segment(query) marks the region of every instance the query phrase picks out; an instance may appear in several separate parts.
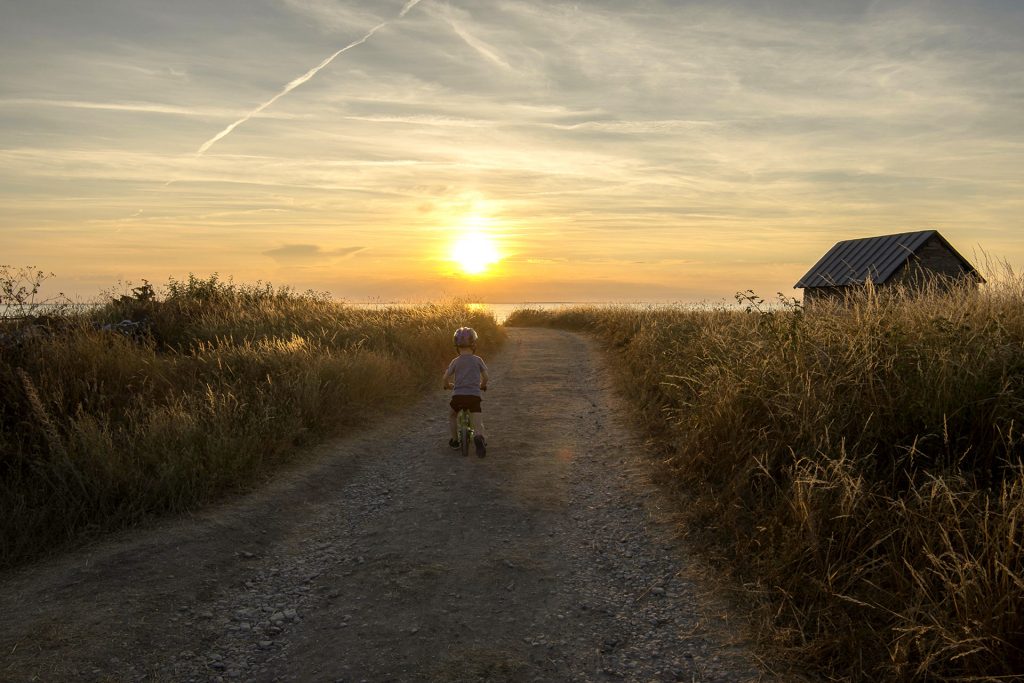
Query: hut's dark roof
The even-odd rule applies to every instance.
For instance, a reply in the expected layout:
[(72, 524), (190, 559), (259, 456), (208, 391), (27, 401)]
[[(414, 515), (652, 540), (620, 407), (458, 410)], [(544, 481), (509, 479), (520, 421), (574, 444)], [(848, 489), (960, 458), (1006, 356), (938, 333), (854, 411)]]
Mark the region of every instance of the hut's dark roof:
[(934, 236), (962, 263), (966, 273), (976, 273), (974, 267), (968, 262), (935, 230), (920, 231), (841, 241), (836, 244), (796, 283), (795, 288), (844, 286), (855, 284), (863, 284), (869, 277), (874, 284), (882, 284), (895, 274), (913, 254)]

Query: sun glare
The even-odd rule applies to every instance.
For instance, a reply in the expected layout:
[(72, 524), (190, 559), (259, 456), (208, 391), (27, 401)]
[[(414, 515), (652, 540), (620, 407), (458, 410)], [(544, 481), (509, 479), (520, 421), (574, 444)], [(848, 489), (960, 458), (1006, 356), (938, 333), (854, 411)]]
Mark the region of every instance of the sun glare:
[(498, 262), (500, 258), (494, 239), (481, 232), (471, 232), (459, 236), (454, 243), (451, 252), (451, 260), (457, 264), (464, 274), (479, 275), (485, 273), (490, 266)]

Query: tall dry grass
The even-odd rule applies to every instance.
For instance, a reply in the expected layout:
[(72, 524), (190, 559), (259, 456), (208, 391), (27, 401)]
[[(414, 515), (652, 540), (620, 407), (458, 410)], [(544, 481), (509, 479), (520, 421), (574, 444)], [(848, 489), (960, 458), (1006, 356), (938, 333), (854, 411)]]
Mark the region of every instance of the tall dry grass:
[(612, 350), (627, 393), (642, 410), (646, 427), (663, 447), (657, 469), (665, 482), (679, 491), (682, 511), (710, 554), (729, 566), (757, 607), (764, 639), (780, 657), (828, 677), (845, 680), (1020, 680), (1024, 673), (1024, 362), (1024, 280), (1011, 277), (981, 291), (931, 292), (921, 297), (869, 292), (841, 304), (804, 310), (792, 301), (771, 307), (750, 294), (743, 298), (747, 310), (716, 308), (692, 309), (581, 308), (552, 312), (525, 309), (511, 316), (507, 325), (546, 325), (593, 332)]
[[(489, 349), (501, 344), (503, 334), (493, 318), (456, 303), (373, 310), (339, 304), (320, 295), (270, 287), (237, 285), (214, 278), (171, 281), (162, 295), (146, 285), (88, 314), (30, 318), (0, 323), (0, 521), (0, 566), (12, 566), (97, 531), (126, 527), (152, 515), (187, 510), (229, 492), (251, 486), (294, 457), (299, 446), (354, 428), (385, 407), (399, 407), (434, 385), (452, 355), (451, 332), (460, 325), (473, 325)], [(130, 337), (101, 327), (125, 319), (148, 321)]]

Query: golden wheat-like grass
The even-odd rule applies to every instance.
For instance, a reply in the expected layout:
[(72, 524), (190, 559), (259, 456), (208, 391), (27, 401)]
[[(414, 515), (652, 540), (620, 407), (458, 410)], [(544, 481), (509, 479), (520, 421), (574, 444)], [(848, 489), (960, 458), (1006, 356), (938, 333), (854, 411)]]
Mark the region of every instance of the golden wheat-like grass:
[(1010, 274), (980, 291), (864, 292), (843, 303), (806, 310), (789, 300), (772, 306), (748, 295), (737, 310), (718, 307), (659, 309), (592, 307), (556, 311), (524, 310), (510, 316), (508, 325), (547, 325), (594, 332), (606, 343), (648, 428), (662, 448), (657, 464), (659, 478), (677, 490), (692, 533), (729, 564), (757, 608), (764, 641), (781, 654), (775, 661), (794, 661), (823, 675), (846, 680), (1009, 680), (1024, 673), (1024, 454), (1020, 432), (1024, 409), (1024, 280)]
[[(2, 331), (9, 340), (0, 350), (0, 567), (22, 562), (85, 535), (132, 524), (149, 515), (187, 510), (229, 492), (251, 486), (294, 457), (300, 446), (355, 428), (371, 411), (387, 406), (400, 407), (434, 385), (451, 356), (451, 333), (465, 323), (480, 331), (483, 347), (494, 349), (504, 337), (494, 318), (458, 303), (375, 309), (346, 306), (320, 295), (264, 286), (245, 286), (212, 278), (171, 282), (163, 295), (125, 298), (82, 316), (35, 320), (27, 335), (24, 321), (8, 322)], [(132, 338), (98, 327), (125, 319), (146, 320), (145, 331)]]

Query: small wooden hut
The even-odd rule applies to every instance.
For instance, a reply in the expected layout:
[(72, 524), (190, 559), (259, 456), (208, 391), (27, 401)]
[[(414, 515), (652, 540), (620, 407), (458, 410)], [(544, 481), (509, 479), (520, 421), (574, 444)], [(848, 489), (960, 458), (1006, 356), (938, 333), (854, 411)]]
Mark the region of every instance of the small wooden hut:
[(935, 230), (920, 231), (841, 241), (836, 244), (795, 284), (795, 288), (804, 289), (804, 304), (819, 301), (840, 299), (854, 287), (863, 287), (870, 283), (881, 289), (901, 285), (911, 291), (922, 289), (927, 283), (944, 288), (965, 284), (976, 286), (984, 281), (973, 265), (962, 256)]

